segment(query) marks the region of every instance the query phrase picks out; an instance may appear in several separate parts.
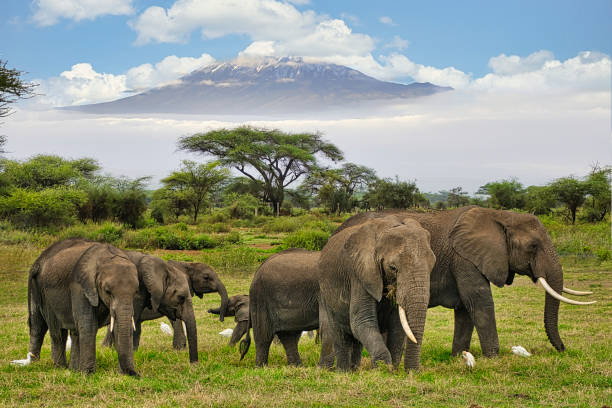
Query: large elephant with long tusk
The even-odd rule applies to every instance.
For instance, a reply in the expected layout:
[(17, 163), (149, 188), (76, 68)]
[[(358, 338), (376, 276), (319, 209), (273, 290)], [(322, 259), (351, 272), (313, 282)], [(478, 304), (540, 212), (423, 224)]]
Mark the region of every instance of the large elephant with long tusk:
[(358, 367), (361, 356), (361, 345), (365, 346), (370, 355), (373, 367), (380, 361), (387, 364), (399, 365), (405, 341), (407, 335), (405, 365), (406, 370), (419, 368), (421, 347), (430, 292), (429, 288), (430, 274), (436, 258), (430, 247), (430, 234), (414, 220), (391, 216), (366, 221), (361, 224), (346, 228), (332, 236), (321, 252), (319, 263), (319, 275), (321, 318), (327, 321), (334, 346), (338, 370), (346, 370)]
[(498, 355), (499, 347), (494, 306), (490, 283), (500, 287), (511, 284), (516, 274), (528, 276), (534, 283), (538, 283), (546, 290), (544, 317), (545, 330), (552, 345), (559, 351), (566, 349), (558, 332), (558, 314), (560, 301), (576, 305), (587, 305), (595, 302), (580, 302), (563, 297), (561, 291), (573, 295), (587, 295), (592, 293), (564, 288), (563, 271), (551, 239), (541, 221), (533, 215), (471, 206), (451, 210), (422, 213), (394, 210), (359, 214), (350, 218), (338, 228), (335, 234), (340, 234), (343, 230), (393, 214), (402, 217), (409, 217), (419, 222), (431, 235), (431, 246), (437, 260), (431, 274), (429, 307), (442, 306), (454, 309), (455, 321), (452, 351), (454, 355), (469, 350), (472, 334), (475, 326), (479, 337), (483, 354), (488, 357)]

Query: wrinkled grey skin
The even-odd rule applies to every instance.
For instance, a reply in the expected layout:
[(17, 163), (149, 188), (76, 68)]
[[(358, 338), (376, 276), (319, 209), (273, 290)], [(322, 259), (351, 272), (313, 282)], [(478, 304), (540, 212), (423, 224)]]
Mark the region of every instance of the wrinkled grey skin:
[[(248, 325), (249, 319), (249, 295), (235, 295), (230, 297), (227, 305), (226, 316), (235, 316), (236, 325), (232, 333), (229, 344), (230, 346), (234, 346), (246, 333), (249, 327)], [(221, 308), (208, 309), (208, 313), (215, 314), (220, 314)]]
[[(412, 217), (431, 233), (431, 246), (437, 259), (431, 275), (429, 307), (440, 306), (454, 309), (455, 321), (452, 351), (453, 355), (469, 349), (474, 326), (478, 334), (483, 354), (490, 357), (498, 355), (499, 346), (494, 307), (490, 283), (500, 287), (512, 284), (515, 274), (525, 275), (535, 282), (542, 276), (557, 293), (561, 293), (563, 286), (563, 274), (561, 265), (549, 235), (537, 217), (529, 214), (520, 214), (510, 211), (489, 209), (477, 207), (463, 207), (457, 209), (424, 213), (397, 211), (362, 213), (348, 219), (335, 233), (367, 221), (394, 213), (404, 217)], [(559, 301), (546, 294), (544, 316), (545, 330), (552, 345), (560, 352), (565, 348), (558, 331), (558, 315)]]
[(430, 234), (412, 219), (403, 220), (392, 216), (383, 218), (368, 220), (358, 225), (344, 229), (332, 236), (321, 252), (319, 264), (322, 313), (326, 315), (333, 340), (338, 370), (342, 371), (359, 367), (361, 355), (361, 345), (365, 346), (371, 358), (372, 366), (376, 366), (379, 361), (397, 367), (401, 358), (405, 335), (400, 323), (398, 307), (394, 305), (393, 299), (405, 310), (408, 323), (418, 343), (406, 341), (405, 370), (418, 369), (420, 365), (420, 352), (429, 297), (430, 273), (436, 259), (430, 248)]
[[(188, 283), (191, 296), (195, 295), (202, 298), (205, 293), (209, 293), (218, 292), (221, 298), (220, 317), (220, 321), (224, 321), (225, 312), (228, 302), (228, 297), (226, 289), (224, 285), (214, 270), (209, 266), (203, 263), (181, 262), (171, 260), (167, 262), (170, 266), (183, 273)], [(173, 335), (173, 347), (176, 349), (184, 349), (187, 343), (180, 320), (171, 321), (174, 330)], [(160, 312), (155, 312), (147, 307), (140, 316), (140, 322), (148, 320), (153, 320), (163, 316)], [(113, 345), (112, 338), (107, 330), (107, 334), (102, 345), (109, 346)], [(144, 254), (139, 252), (129, 252), (130, 255), (137, 263)], [(140, 331), (135, 339), (135, 347), (138, 348), (138, 343)]]
[[(140, 284), (139, 297), (146, 308), (136, 315), (135, 323), (136, 327), (133, 340), (134, 348), (138, 348), (141, 332), (141, 325), (142, 321), (165, 316), (171, 320), (176, 333), (180, 332), (184, 339), (181, 320), (185, 323), (189, 348), (189, 358), (191, 363), (196, 363), (198, 359), (197, 342), (197, 331), (190, 287), (185, 273), (172, 264), (157, 257), (137, 252), (127, 252), (130, 259), (137, 267)], [(105, 342), (112, 343), (107, 331)]]
[(121, 372), (130, 375), (138, 375), (134, 367), (132, 318), (134, 314), (134, 306), (139, 287), (137, 270), (124, 251), (107, 244), (103, 244), (77, 239), (68, 239), (55, 243), (45, 250), (34, 263), (29, 274), (28, 294), (30, 341), (29, 350), (34, 359), (39, 359), (41, 346), (45, 335), (48, 329), (52, 340), (52, 358), (55, 366), (66, 366), (66, 342), (69, 330), (72, 342), (70, 369), (90, 373), (95, 372), (96, 362), (96, 335), (98, 328), (108, 323), (111, 315), (115, 317), (114, 338), (117, 348), (119, 364)]
[[(279, 338), (286, 352), (288, 365), (302, 365), (297, 345), (303, 331), (313, 330), (319, 328), (319, 291), (317, 267), (320, 253), (301, 249), (289, 249), (274, 255), (264, 262), (257, 270), (250, 287), (249, 296), (249, 321), (246, 338), (241, 344), (241, 360), (246, 354), (250, 345), (249, 327), (253, 327), (253, 334), (256, 351), (256, 366), (267, 365), (270, 345), (275, 335)], [(331, 342), (326, 340), (326, 331), (322, 324), (321, 331), (323, 338), (322, 343), (330, 347), (323, 347), (320, 364), (333, 357)]]

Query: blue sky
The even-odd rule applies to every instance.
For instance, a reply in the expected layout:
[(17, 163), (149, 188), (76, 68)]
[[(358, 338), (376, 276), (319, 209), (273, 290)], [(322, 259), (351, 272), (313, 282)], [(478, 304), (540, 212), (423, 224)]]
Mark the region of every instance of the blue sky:
[[(487, 182), (516, 177), (525, 185), (540, 185), (569, 174), (583, 176), (593, 163), (611, 164), (610, 146), (612, 53), (612, 0), (417, 1), (206, 0), (3, 0), (0, 17), (0, 58), (40, 84), (37, 97), (17, 105), (17, 112), (3, 121), (1, 132), (8, 136), (9, 157), (22, 158), (42, 152), (71, 157), (94, 157), (113, 175), (165, 177), (185, 158), (202, 159), (176, 151), (176, 138), (189, 133), (244, 124), (279, 128), (286, 131), (319, 131), (344, 151), (346, 160), (375, 168), (380, 176), (415, 180), (424, 192), (461, 186), (472, 193)], [(401, 82), (428, 82), (456, 89), (439, 97), (423, 98), (399, 106), (378, 117), (370, 112), (352, 112), (350, 117), (273, 120), (188, 115), (90, 116), (53, 110), (58, 106), (109, 101), (152, 87), (171, 83), (200, 66), (223, 61), (266, 57), (298, 56), (350, 66), (378, 79)]]
[[(612, 54), (612, 2), (608, 0), (592, 0), (581, 2), (573, 0), (539, 1), (431, 1), (427, 2), (369, 1), (312, 1), (293, 5), (301, 12), (312, 10), (318, 15), (343, 20), (353, 33), (365, 34), (375, 40), (374, 58), (393, 52), (400, 52), (416, 63), (441, 68), (450, 66), (479, 77), (492, 70), (488, 67), (489, 58), (502, 54), (525, 56), (541, 50), (551, 51), (561, 61), (587, 50)], [(53, 6), (53, 0), (30, 1), (22, 0), (3, 0), (0, 35), (5, 40), (0, 50), (0, 57), (16, 67), (29, 72), (32, 79), (56, 76), (78, 63), (87, 62), (98, 72), (118, 74), (143, 63), (154, 63), (170, 55), (182, 57), (198, 57), (204, 52), (220, 60), (233, 58), (253, 41), (252, 37), (238, 31), (212, 39), (203, 39), (196, 28), (190, 32), (186, 41), (162, 43), (156, 41), (136, 46), (137, 32), (129, 25), (150, 6), (158, 6), (168, 9), (176, 2), (169, 0), (121, 2), (131, 5), (131, 11), (122, 15), (103, 14), (78, 20), (66, 13), (51, 24), (42, 25), (32, 19), (36, 13)], [(388, 47), (396, 37), (408, 43), (403, 49)], [(393, 78), (407, 82), (411, 78)], [(386, 23), (380, 21), (384, 17), (391, 19)]]

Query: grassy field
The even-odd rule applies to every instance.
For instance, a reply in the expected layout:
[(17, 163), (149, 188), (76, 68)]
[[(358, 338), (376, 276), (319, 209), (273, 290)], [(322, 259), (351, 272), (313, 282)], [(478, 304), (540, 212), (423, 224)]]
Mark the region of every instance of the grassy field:
[[(578, 290), (592, 290), (598, 303), (591, 306), (560, 305), (560, 332), (567, 350), (558, 354), (548, 342), (543, 327), (544, 293), (525, 278), (518, 277), (510, 288), (493, 288), (501, 350), (498, 358), (488, 359), (482, 357), (476, 333), (473, 338), (471, 351), (476, 358), (476, 368), (469, 370), (460, 358), (450, 356), (453, 313), (449, 309), (436, 308), (429, 310), (422, 354), (422, 370), (416, 373), (392, 372), (385, 368), (371, 369), (368, 358), (364, 358), (360, 369), (353, 373), (337, 373), (316, 368), (319, 347), (306, 336), (299, 342), (304, 368), (287, 367), (282, 346), (272, 345), (269, 367), (254, 369), (254, 346), (242, 362), (236, 347), (232, 350), (217, 332), (234, 326), (233, 317), (222, 323), (205, 310), (219, 304), (219, 297), (212, 293), (194, 301), (198, 323), (199, 365), (189, 366), (187, 351), (173, 351), (171, 338), (159, 330), (159, 321), (144, 322), (141, 346), (135, 357), (139, 379), (119, 375), (115, 351), (97, 347), (97, 373), (88, 376), (53, 367), (50, 356), (50, 339), (46, 338), (39, 362), (23, 367), (9, 366), (9, 360), (25, 358), (29, 340), (27, 328), (27, 270), (48, 239), (23, 238), (16, 242), (0, 244), (0, 406), (133, 406), (343, 406), (504, 407), (569, 406), (600, 407), (612, 405), (612, 347), (610, 333), (612, 325), (612, 263), (609, 259), (610, 227), (564, 226), (548, 220), (548, 225), (564, 265), (566, 285)], [(241, 234), (241, 244), (226, 244), (203, 250), (148, 250), (164, 258), (208, 262), (218, 271), (230, 294), (247, 293), (252, 275), (259, 263), (295, 228), (232, 227)], [(534, 354), (530, 359), (513, 355), (510, 350), (513, 345), (521, 345)], [(99, 345), (105, 331), (98, 332)]]

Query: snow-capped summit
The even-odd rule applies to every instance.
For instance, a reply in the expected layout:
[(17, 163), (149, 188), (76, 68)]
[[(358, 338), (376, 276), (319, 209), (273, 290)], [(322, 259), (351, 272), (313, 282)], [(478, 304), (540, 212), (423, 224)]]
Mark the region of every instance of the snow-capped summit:
[(245, 59), (215, 63), (196, 70), (169, 85), (151, 89), (136, 95), (110, 102), (70, 108), (93, 113), (174, 113), (197, 114), (282, 114), (323, 111), (332, 108), (346, 107), (352, 104), (371, 101), (386, 101), (424, 96), (452, 89), (425, 83), (403, 84), (381, 81), (345, 66), (295, 57)]

